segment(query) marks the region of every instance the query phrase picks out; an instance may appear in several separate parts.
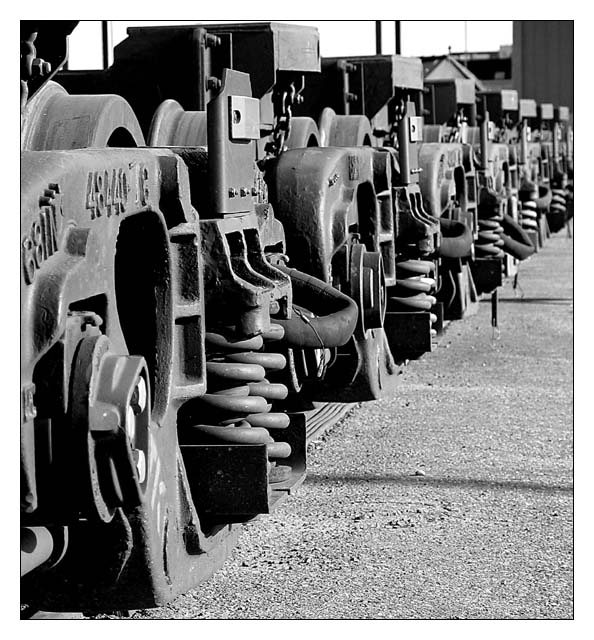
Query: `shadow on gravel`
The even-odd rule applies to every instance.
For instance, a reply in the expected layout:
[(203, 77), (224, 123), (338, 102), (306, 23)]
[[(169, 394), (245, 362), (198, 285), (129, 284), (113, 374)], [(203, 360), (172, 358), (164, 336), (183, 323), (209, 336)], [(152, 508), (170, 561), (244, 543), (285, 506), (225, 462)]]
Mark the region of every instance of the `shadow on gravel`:
[(568, 305), (573, 304), (573, 298), (505, 298), (501, 297), (498, 302), (505, 303), (529, 304), (558, 305)]
[(483, 480), (463, 478), (434, 478), (427, 476), (381, 475), (358, 474), (325, 476), (317, 474), (308, 474), (306, 478), (306, 484), (329, 485), (348, 483), (371, 483), (375, 484), (392, 483), (404, 486), (410, 486), (419, 484), (447, 488), (455, 488), (464, 487), (474, 489), (485, 489), (511, 491), (533, 491), (551, 494), (556, 493), (573, 493), (573, 485), (567, 485), (549, 484), (534, 482)]

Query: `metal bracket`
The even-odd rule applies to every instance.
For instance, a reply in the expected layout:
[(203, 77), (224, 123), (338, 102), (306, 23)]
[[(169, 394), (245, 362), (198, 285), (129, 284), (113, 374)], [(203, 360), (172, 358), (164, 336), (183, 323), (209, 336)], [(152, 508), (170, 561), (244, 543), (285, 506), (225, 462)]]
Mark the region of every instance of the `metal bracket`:
[(409, 126), (410, 142), (421, 142), (423, 139), (423, 117), (417, 116), (411, 116), (409, 119)]
[(231, 95), (229, 98), (229, 116), (230, 136), (232, 140), (258, 140), (260, 137), (260, 103), (258, 99), (244, 96)]

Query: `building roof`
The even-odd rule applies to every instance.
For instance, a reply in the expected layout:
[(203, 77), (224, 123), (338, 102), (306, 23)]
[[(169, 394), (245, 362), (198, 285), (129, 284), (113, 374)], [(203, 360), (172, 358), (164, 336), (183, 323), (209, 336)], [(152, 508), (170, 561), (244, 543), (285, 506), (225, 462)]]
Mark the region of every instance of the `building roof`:
[(468, 68), (448, 54), (444, 56), (422, 57), (424, 71), (425, 81), (432, 80), (440, 80), (456, 78), (464, 78), (473, 80), (475, 84), (475, 89), (477, 93), (485, 90), (485, 86), (483, 82), (476, 77)]

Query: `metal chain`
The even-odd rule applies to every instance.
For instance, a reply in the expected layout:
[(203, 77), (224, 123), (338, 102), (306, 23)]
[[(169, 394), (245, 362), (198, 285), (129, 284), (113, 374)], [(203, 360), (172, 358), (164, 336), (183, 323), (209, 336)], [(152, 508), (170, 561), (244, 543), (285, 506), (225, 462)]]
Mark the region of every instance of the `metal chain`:
[(454, 125), (450, 129), (448, 133), (446, 142), (451, 143), (457, 143), (461, 142), (461, 132), (463, 124), (468, 121), (467, 120), (461, 108), (456, 112)]
[(406, 115), (407, 111), (406, 104), (404, 98), (401, 98), (395, 106), (394, 109), (394, 118), (389, 133), (390, 143), (394, 148), (398, 147), (397, 143), (398, 133), (398, 124)]
[(290, 134), (291, 128), (292, 109), (294, 104), (299, 104), (302, 100), (301, 92), (304, 87), (304, 78), (302, 75), (300, 89), (295, 88), (295, 83), (291, 82), (287, 85), (278, 84), (274, 89), (272, 98), (274, 110), (275, 123), (273, 131), (271, 135), (271, 139), (265, 146), (266, 155), (262, 162), (266, 162), (272, 158), (278, 157), (285, 149), (285, 143)]

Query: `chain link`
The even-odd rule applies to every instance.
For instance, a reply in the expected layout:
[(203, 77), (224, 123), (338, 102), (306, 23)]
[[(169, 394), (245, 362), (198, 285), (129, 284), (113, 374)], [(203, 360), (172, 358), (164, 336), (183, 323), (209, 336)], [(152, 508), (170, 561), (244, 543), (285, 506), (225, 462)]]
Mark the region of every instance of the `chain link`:
[(304, 87), (304, 78), (302, 75), (299, 89), (295, 88), (295, 81), (288, 84), (278, 83), (273, 90), (272, 102), (273, 102), (275, 124), (271, 136), (271, 140), (266, 144), (265, 149), (266, 155), (262, 162), (265, 163), (270, 159), (278, 157), (282, 152), (286, 150), (285, 144), (290, 134), (291, 128), (292, 109), (295, 104), (299, 104), (303, 100), (301, 93)]
[(389, 140), (390, 145), (394, 148), (398, 148), (398, 123), (405, 117), (407, 112), (406, 104), (405, 99), (401, 98), (398, 102), (394, 107), (394, 116), (389, 133)]

